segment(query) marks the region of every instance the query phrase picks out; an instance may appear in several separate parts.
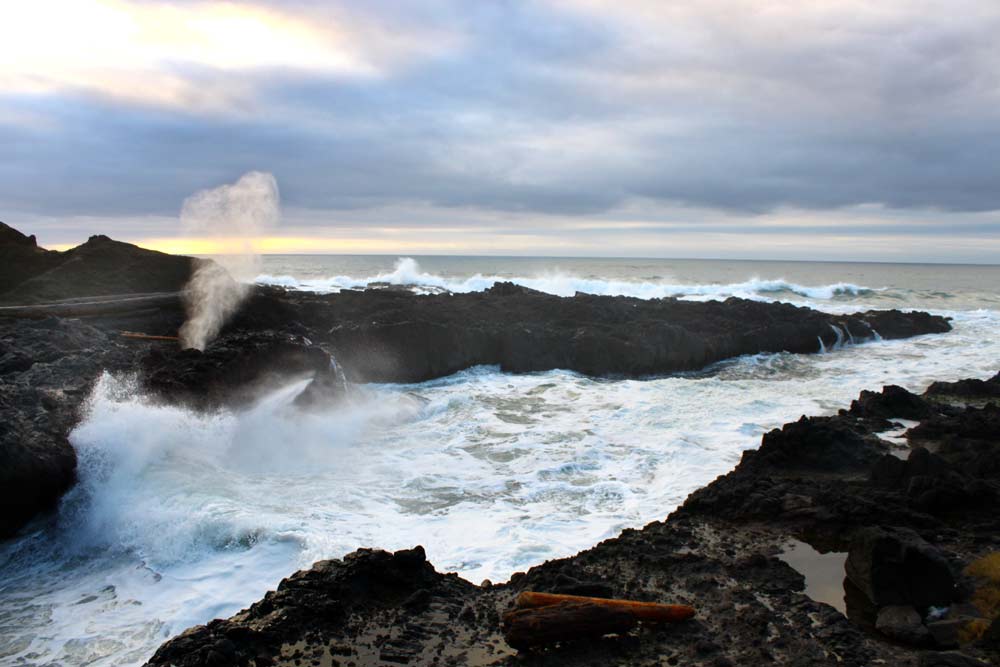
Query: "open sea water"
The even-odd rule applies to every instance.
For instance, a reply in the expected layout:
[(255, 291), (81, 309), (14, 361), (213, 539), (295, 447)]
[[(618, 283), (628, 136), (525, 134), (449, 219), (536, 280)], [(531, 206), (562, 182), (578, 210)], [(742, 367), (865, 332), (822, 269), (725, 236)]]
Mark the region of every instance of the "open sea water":
[(511, 376), (485, 366), (417, 385), (356, 386), (352, 401), (323, 415), (302, 415), (289, 404), (305, 382), (274, 388), (245, 411), (202, 414), (152, 404), (136, 391), (134, 377), (104, 375), (71, 439), (78, 452), (80, 482), (64, 499), (54, 520), (41, 521), (0, 546), (0, 665), (134, 665), (143, 663), (163, 641), (192, 625), (230, 615), (252, 602), (294, 570), (362, 547), (407, 548), (421, 543), (438, 569), (498, 582), (547, 559), (568, 556), (624, 529), (663, 518), (697, 488), (732, 469), (745, 449), (756, 447), (763, 433), (805, 414), (833, 413), (863, 390), (893, 383), (921, 392), (933, 379), (986, 378), (1000, 370), (1000, 266), (976, 266), (675, 260), (460, 257), (266, 256), (257, 282), (325, 292), (385, 285), (407, 285), (418, 293), (480, 291), (502, 279), (561, 296), (581, 292), (649, 298), (722, 299), (730, 296), (796, 303), (836, 313), (881, 308), (929, 310), (953, 318), (954, 332), (899, 341), (872, 342), (812, 355), (768, 354), (731, 359), (695, 373), (638, 380), (594, 379), (563, 371)]

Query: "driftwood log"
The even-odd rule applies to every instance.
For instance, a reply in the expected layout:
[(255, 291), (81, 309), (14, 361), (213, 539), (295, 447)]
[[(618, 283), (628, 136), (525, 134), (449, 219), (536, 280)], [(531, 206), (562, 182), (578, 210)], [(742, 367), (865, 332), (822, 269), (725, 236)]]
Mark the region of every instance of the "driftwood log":
[(503, 616), (503, 630), (505, 639), (511, 647), (520, 650), (576, 639), (628, 632), (640, 622), (655, 623), (684, 621), (694, 616), (696, 610), (686, 605), (673, 605), (615, 599), (609, 599), (525, 591), (515, 599), (515, 608)]
[(177, 342), (180, 340), (178, 336), (156, 335), (127, 331), (122, 331), (118, 334), (123, 338), (141, 340), (164, 341)]
[(503, 616), (505, 641), (512, 647), (521, 650), (586, 637), (598, 637), (609, 634), (619, 634), (631, 630), (639, 622), (626, 610), (585, 602), (566, 602), (550, 606), (516, 610), (509, 612)]
[(657, 623), (666, 622), (677, 622), (689, 619), (694, 616), (695, 612), (694, 608), (686, 605), (664, 604), (629, 600), (600, 598), (548, 593), (525, 591), (518, 596), (515, 603), (517, 609), (538, 608), (569, 603), (588, 603), (625, 611), (638, 620)]

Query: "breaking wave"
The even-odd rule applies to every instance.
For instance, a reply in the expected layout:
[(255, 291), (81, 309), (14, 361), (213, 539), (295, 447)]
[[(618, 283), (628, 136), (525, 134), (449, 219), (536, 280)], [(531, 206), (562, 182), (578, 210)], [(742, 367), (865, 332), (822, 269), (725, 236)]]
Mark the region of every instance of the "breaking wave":
[(611, 280), (582, 277), (555, 272), (532, 277), (515, 276), (511, 277), (475, 275), (464, 278), (455, 278), (424, 272), (413, 258), (400, 258), (396, 263), (393, 271), (363, 278), (341, 275), (323, 278), (301, 279), (286, 275), (259, 275), (255, 281), (259, 284), (273, 285), (290, 289), (323, 293), (331, 293), (347, 290), (388, 287), (405, 287), (417, 293), (463, 293), (483, 291), (500, 282), (511, 282), (524, 287), (559, 296), (572, 296), (578, 292), (606, 296), (626, 296), (645, 299), (674, 297), (691, 300), (709, 300), (733, 297), (771, 301), (794, 295), (809, 299), (830, 300), (840, 296), (859, 296), (880, 290), (845, 282), (815, 286), (807, 286), (781, 279), (763, 279), (754, 277), (742, 282), (726, 284), (677, 284), (662, 282)]

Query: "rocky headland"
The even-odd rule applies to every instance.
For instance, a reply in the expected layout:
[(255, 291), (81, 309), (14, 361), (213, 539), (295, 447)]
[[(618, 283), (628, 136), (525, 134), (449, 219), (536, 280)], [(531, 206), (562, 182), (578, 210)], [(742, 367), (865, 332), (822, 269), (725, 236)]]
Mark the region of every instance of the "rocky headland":
[[(665, 521), (627, 532), (570, 559), (546, 563), (501, 585), (477, 585), (435, 571), (419, 548), (393, 554), (363, 550), (288, 577), (273, 593), (233, 618), (192, 629), (160, 648), (151, 665), (573, 664), (861, 664), (965, 665), (994, 655), (998, 627), (984, 607), (979, 559), (998, 549), (998, 379), (931, 386), (921, 397), (896, 388), (866, 394), (837, 416), (806, 418), (773, 432), (730, 473), (695, 494)], [(41, 250), (31, 237), (0, 227), (0, 258), (21, 269), (0, 273), (0, 537), (13, 535), (30, 520), (44, 521), (74, 478), (76, 456), (67, 438), (94, 383), (102, 372), (133, 373), (152, 399), (204, 410), (241, 406), (276, 379), (314, 378), (295, 402), (305, 410), (338, 400), (349, 382), (418, 382), (486, 363), (514, 373), (563, 368), (598, 376), (638, 377), (697, 369), (737, 355), (777, 351), (810, 353), (876, 338), (900, 338), (949, 331), (945, 317), (885, 310), (836, 316), (801, 307), (733, 299), (705, 303), (585, 295), (561, 298), (504, 283), (477, 294), (417, 295), (389, 288), (321, 295), (259, 287), (205, 351), (183, 350), (173, 341), (122, 336), (121, 331), (173, 337), (185, 319), (183, 287), (200, 260), (154, 253), (98, 236), (64, 254)], [(699, 609), (693, 621), (517, 654), (503, 641), (499, 619), (518, 592), (526, 589), (688, 603)], [(793, 537), (823, 552), (843, 553), (853, 588), (845, 615), (803, 594), (804, 576), (778, 557)], [(893, 418), (917, 421), (901, 444), (879, 436), (895, 428)]]

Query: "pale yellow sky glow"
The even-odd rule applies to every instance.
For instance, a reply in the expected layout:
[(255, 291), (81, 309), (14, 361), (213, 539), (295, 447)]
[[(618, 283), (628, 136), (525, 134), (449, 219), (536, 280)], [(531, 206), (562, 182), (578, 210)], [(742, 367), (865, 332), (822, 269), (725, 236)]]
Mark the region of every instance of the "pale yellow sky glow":
[[(694, 208), (649, 209), (648, 202), (635, 202), (604, 218), (506, 213), (474, 218), (476, 211), (419, 206), (383, 209), (380, 213), (350, 212), (340, 216), (323, 211), (287, 209), (277, 230), (250, 240), (253, 251), (264, 254), (501, 255), (761, 258), (890, 261), (954, 261), (957, 257), (972, 261), (984, 256), (1000, 256), (1000, 239), (987, 230), (997, 217), (991, 213), (971, 213), (952, 216), (953, 225), (970, 231), (952, 236), (894, 235), (893, 227), (934, 228), (940, 221), (934, 213), (894, 213), (876, 205), (862, 205), (836, 211), (811, 211), (784, 209), (760, 216), (735, 215)], [(116, 222), (120, 227), (110, 228), (106, 219), (87, 217), (65, 222), (68, 228), (85, 230), (85, 234), (102, 233), (158, 251), (191, 255), (221, 255), (239, 251), (244, 245), (244, 239), (185, 235), (177, 218), (134, 218)], [(42, 232), (37, 239), (43, 247), (64, 251), (86, 240), (86, 234), (68, 243)], [(55, 221), (41, 219), (40, 230)], [(871, 226), (880, 225), (884, 233), (873, 233)], [(158, 231), (176, 229), (176, 236)], [(399, 224), (409, 218), (414, 224)]]
[[(461, 235), (449, 229), (354, 229), (335, 234), (328, 230), (316, 230), (313, 235), (301, 234), (255, 238), (250, 244), (260, 254), (337, 254), (408, 255), (522, 255), (655, 257), (678, 258), (690, 257), (747, 258), (886, 261), (945, 261), (949, 257), (976, 256), (986, 252), (1000, 255), (1000, 239), (984, 236), (933, 238), (933, 252), (928, 254), (928, 238), (861, 234), (846, 231), (818, 233), (806, 239), (799, 233), (775, 233), (764, 236), (735, 226), (731, 231), (694, 232), (678, 231), (667, 235), (638, 227), (626, 231), (614, 229), (588, 236), (569, 234), (550, 235), (484, 229)], [(244, 239), (149, 237), (122, 239), (147, 248), (175, 254), (198, 255), (225, 255), (242, 246)], [(66, 250), (76, 244), (45, 244), (49, 249)]]

